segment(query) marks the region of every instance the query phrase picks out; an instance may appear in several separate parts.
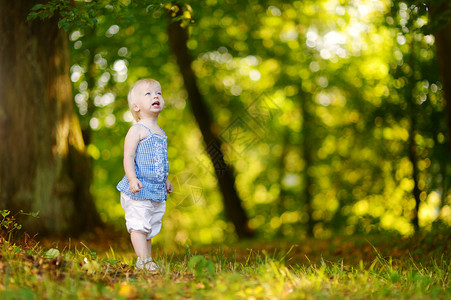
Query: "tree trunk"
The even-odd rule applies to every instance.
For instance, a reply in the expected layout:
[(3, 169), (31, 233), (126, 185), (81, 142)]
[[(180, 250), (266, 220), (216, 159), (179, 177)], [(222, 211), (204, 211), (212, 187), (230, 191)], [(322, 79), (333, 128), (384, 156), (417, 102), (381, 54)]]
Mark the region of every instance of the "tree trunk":
[[(451, 151), (451, 71), (450, 73), (451, 65), (451, 20), (447, 25), (439, 30), (434, 34), (435, 38), (435, 42), (438, 62), (440, 67), (440, 72), (441, 78), (443, 85), (444, 96), (446, 101), (447, 123), (448, 133), (448, 145)], [(442, 13), (445, 11), (451, 11), (451, 6), (448, 2), (440, 7), (431, 7), (431, 18), (436, 18), (438, 14)]]
[(58, 30), (56, 18), (42, 22), (25, 22), (31, 6), (40, 1), (18, 0), (0, 0), (0, 147), (0, 190), (1, 208), (13, 211), (40, 212), (38, 220), (27, 218), (23, 221), (24, 229), (31, 233), (49, 234), (64, 233), (77, 234), (102, 224), (89, 191), (92, 175), (92, 167), (91, 160), (86, 154), (78, 119), (74, 114), (71, 85), (69, 74), (69, 61), (68, 40), (66, 32)]
[(222, 192), (224, 205), (227, 218), (234, 224), (236, 233), (240, 239), (252, 237), (254, 232), (248, 227), (248, 218), (235, 188), (235, 178), (232, 166), (225, 163), (221, 147), (221, 141), (216, 132), (213, 131), (214, 126), (211, 115), (197, 85), (195, 74), (191, 67), (192, 60), (188, 49), (186, 45), (188, 38), (188, 34), (186, 28), (182, 28), (180, 20), (173, 23), (171, 19), (168, 29), (169, 43), (172, 51), (176, 57), (183, 79), (192, 111), (201, 131), (205, 143), (207, 147), (207, 151), (214, 166), (215, 172), (221, 192)]
[[(413, 212), (412, 223), (415, 233), (420, 232), (419, 219), (419, 212), (421, 201), (420, 195), (421, 191), (419, 187), (419, 182), (418, 157), (417, 144), (415, 139), (416, 133), (416, 119), (418, 118), (417, 109), (417, 104), (414, 95), (416, 81), (413, 75), (408, 80), (408, 82), (404, 90), (405, 97), (407, 104), (407, 110), (410, 122), (408, 145), (408, 156), (412, 166), (412, 177), (414, 184), (413, 190), (412, 191), (415, 202), (415, 206)], [(413, 38), (410, 45), (410, 53), (406, 57), (407, 62), (412, 69), (413, 73), (417, 70), (415, 52), (415, 43)]]
[(311, 96), (305, 93), (301, 93), (301, 98), (300, 96), (302, 119), (303, 123), (302, 134), (303, 134), (302, 147), (303, 159), (305, 164), (303, 173), (304, 183), (304, 199), (305, 209), (308, 216), (307, 227), (307, 234), (310, 238), (314, 236), (314, 227), (316, 223), (313, 217), (313, 198), (314, 180), (310, 174), (309, 169), (312, 167), (314, 159), (312, 151), (312, 147), (313, 137), (311, 133), (313, 130), (312, 119), (311, 114), (308, 103), (311, 99)]
[[(281, 156), (280, 154), (278, 166), (279, 172), (278, 180), (276, 181), (280, 187), (280, 191), (277, 206), (277, 214), (280, 218), (286, 210), (285, 204), (287, 191), (286, 190), (283, 183), (285, 175), (286, 163), (285, 159), (288, 153), (289, 149), (289, 142), (290, 130), (286, 127), (283, 132), (282, 147)], [(285, 234), (283, 232), (284, 226), (282, 222), (276, 233), (276, 237), (281, 237)]]
[[(415, 126), (416, 128), (415, 116), (411, 113), (410, 121), (409, 140), (408, 144), (409, 150), (409, 159), (412, 165), (412, 178), (414, 182), (414, 186), (412, 191), (415, 201), (415, 206), (413, 211), (412, 224), (416, 233), (418, 233), (420, 229), (419, 224), (419, 212), (421, 201), (420, 197), (421, 191), (419, 187), (418, 178), (419, 177), (418, 166), (417, 168), (418, 163), (417, 146), (415, 140)], [(415, 106), (415, 103), (410, 104)]]

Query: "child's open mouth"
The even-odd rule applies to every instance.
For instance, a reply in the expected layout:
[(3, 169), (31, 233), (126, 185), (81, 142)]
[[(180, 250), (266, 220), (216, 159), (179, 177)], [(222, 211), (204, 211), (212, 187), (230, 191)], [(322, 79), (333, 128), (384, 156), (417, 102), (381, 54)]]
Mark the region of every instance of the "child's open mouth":
[(159, 107), (160, 106), (160, 102), (158, 101), (156, 101), (152, 103), (152, 106), (155, 107)]

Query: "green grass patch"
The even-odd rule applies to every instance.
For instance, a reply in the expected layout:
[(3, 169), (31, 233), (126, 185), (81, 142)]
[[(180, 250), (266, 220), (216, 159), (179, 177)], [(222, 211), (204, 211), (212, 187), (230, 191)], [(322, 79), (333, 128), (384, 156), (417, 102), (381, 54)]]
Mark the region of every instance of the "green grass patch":
[(233, 245), (186, 247), (167, 249), (157, 245), (153, 250), (155, 260), (161, 269), (153, 274), (133, 268), (135, 260), (128, 237), (106, 232), (99, 232), (83, 240), (62, 242), (54, 240), (43, 240), (39, 242), (25, 234), (18, 236), (20, 227), (8, 211), (2, 211), (3, 220), (0, 225), (0, 299), (227, 299), (451, 299), (449, 280), (451, 268), (450, 257), (451, 235), (447, 232), (431, 233), (405, 238), (386, 233), (372, 236), (337, 237), (327, 240), (304, 239), (297, 241), (289, 240), (244, 242)]
[(423, 239), (399, 240), (395, 247), (391, 239), (388, 244), (385, 239), (380, 238), (376, 245), (368, 240), (362, 243), (362, 239), (347, 237), (328, 241), (304, 240), (300, 246), (286, 241), (246, 244), (170, 249), (164, 250), (157, 246), (155, 250), (155, 260), (161, 268), (159, 272), (153, 274), (134, 270), (134, 257), (131, 251), (115, 252), (112, 246), (99, 248), (100, 242), (93, 243), (98, 249), (91, 248), (88, 242), (70, 242), (62, 248), (56, 246), (47, 248), (30, 239), (20, 245), (4, 239), (0, 239), (0, 299), (64, 299), (87, 298), (124, 299), (204, 299), (369, 299), (451, 299), (451, 291), (449, 284), (450, 269), (448, 237), (442, 239), (441, 252), (435, 252), (422, 244)]

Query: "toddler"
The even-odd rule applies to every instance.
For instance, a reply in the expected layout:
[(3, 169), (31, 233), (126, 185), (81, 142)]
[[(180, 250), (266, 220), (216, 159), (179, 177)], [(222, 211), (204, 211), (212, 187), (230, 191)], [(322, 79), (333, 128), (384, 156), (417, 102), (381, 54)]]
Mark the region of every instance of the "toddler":
[(173, 188), (168, 178), (168, 172), (169, 168), (167, 150), (167, 138), (164, 132), (157, 124), (159, 115), (164, 108), (164, 100), (162, 96), (161, 87), (158, 81), (151, 79), (144, 79), (136, 82), (129, 92), (128, 97), (128, 104), (136, 123), (132, 125), (125, 137), (123, 162), (125, 174), (122, 180), (118, 183), (117, 188), (121, 193), (121, 204), (124, 209), (127, 229), (130, 234), (132, 244), (137, 257), (136, 268), (155, 272), (159, 267), (152, 261), (151, 248), (151, 239), (159, 233), (162, 225), (162, 218), (165, 213), (167, 194), (173, 192)]

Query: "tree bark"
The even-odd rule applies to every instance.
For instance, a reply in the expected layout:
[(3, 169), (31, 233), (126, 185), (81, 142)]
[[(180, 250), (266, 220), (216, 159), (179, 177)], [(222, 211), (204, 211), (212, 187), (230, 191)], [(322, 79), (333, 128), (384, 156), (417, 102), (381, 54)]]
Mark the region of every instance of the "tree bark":
[(408, 82), (403, 90), (405, 99), (407, 104), (407, 111), (409, 118), (410, 128), (409, 126), (408, 151), (408, 156), (412, 166), (412, 178), (414, 185), (412, 192), (415, 201), (415, 205), (411, 222), (414, 228), (415, 233), (420, 232), (419, 219), (419, 212), (421, 201), (420, 195), (421, 191), (419, 187), (419, 182), (418, 157), (417, 144), (415, 139), (416, 135), (417, 125), (416, 121), (418, 117), (417, 106), (416, 100), (414, 96), (416, 81), (413, 75), (418, 68), (415, 55), (415, 42), (412, 37), (410, 44), (410, 53), (405, 55), (406, 61), (412, 70), (412, 75), (408, 78)]
[(32, 6), (39, 1), (20, 0), (0, 0), (0, 162), (0, 207), (11, 211), (40, 212), (40, 219), (27, 218), (22, 222), (27, 232), (45, 234), (68, 233), (75, 235), (102, 224), (89, 191), (92, 175), (92, 163), (86, 153), (78, 119), (73, 112), (73, 99), (69, 71), (69, 53), (67, 33), (58, 29), (56, 18), (40, 22), (26, 22), (26, 18)]
[(221, 192), (222, 192), (224, 205), (227, 217), (235, 225), (235, 231), (240, 239), (253, 237), (254, 233), (248, 226), (248, 218), (242, 204), (235, 187), (235, 178), (232, 166), (226, 164), (221, 148), (221, 141), (214, 129), (214, 124), (210, 113), (197, 85), (195, 74), (191, 67), (192, 59), (186, 45), (188, 38), (188, 34), (186, 28), (182, 28), (180, 21), (171, 22), (168, 29), (169, 43), (172, 51), (175, 56), (182, 75), (192, 111), (201, 131), (210, 158), (214, 166), (215, 172)]
[[(409, 148), (409, 159), (412, 165), (412, 178), (414, 182), (414, 186), (412, 191), (415, 201), (415, 206), (413, 211), (412, 224), (414, 228), (415, 233), (418, 233), (420, 229), (419, 222), (419, 212), (421, 201), (420, 197), (421, 191), (419, 187), (418, 178), (419, 174), (417, 164), (418, 166), (418, 161), (417, 146), (415, 140), (415, 128), (416, 126), (415, 117), (411, 111), (410, 116), (410, 125), (408, 146)], [(415, 106), (415, 103), (410, 104)], [(413, 100), (408, 99), (412, 102)]]
[[(443, 85), (444, 96), (446, 101), (447, 123), (448, 133), (448, 145), (451, 151), (451, 71), (450, 73), (451, 65), (451, 20), (446, 26), (440, 29), (434, 34), (435, 38), (435, 44), (436, 48), (437, 58), (440, 68), (440, 72), (441, 78)], [(451, 6), (448, 2), (440, 7), (431, 7), (431, 18), (435, 18), (437, 14), (443, 13), (445, 11), (451, 11)]]
[(303, 172), (304, 184), (304, 199), (305, 209), (308, 216), (307, 227), (307, 235), (310, 237), (314, 237), (314, 229), (316, 222), (313, 218), (313, 198), (314, 180), (310, 174), (310, 170), (314, 162), (314, 158), (312, 148), (313, 137), (311, 134), (313, 125), (312, 124), (312, 118), (308, 102), (311, 101), (311, 96), (305, 93), (301, 93), (300, 101), (301, 103), (301, 110), (303, 125), (302, 132), (303, 136), (302, 145), (302, 153), (303, 159), (305, 164)]
[[(278, 168), (279, 170), (278, 180), (276, 181), (280, 187), (280, 191), (277, 206), (277, 214), (280, 218), (286, 210), (285, 204), (287, 191), (286, 190), (283, 183), (285, 175), (286, 163), (285, 159), (288, 153), (289, 149), (289, 138), (290, 132), (288, 128), (285, 128), (283, 133), (282, 148), (281, 154), (279, 158)], [(276, 233), (276, 237), (281, 237), (285, 234), (283, 232), (284, 226), (282, 222)]]

